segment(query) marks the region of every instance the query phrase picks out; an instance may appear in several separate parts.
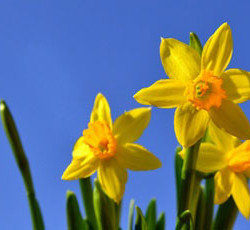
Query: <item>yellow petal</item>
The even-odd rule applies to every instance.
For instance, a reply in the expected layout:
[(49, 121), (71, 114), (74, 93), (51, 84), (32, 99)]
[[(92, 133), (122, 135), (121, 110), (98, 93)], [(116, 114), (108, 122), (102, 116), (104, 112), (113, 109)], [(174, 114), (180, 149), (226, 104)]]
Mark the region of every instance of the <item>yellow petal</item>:
[(225, 152), (229, 152), (233, 149), (240, 143), (238, 138), (235, 137), (231, 135), (219, 128), (213, 123), (215, 122), (210, 121), (209, 124), (209, 136), (212, 141), (220, 150)]
[(102, 188), (107, 195), (116, 202), (119, 203), (124, 193), (125, 189), (125, 185), (127, 181), (127, 173), (126, 169), (121, 166), (116, 159), (112, 158), (111, 159), (103, 160), (100, 165), (98, 169), (98, 178), (102, 187)]
[(207, 173), (215, 172), (216, 171), (226, 167), (227, 165), (227, 154), (224, 152), (218, 149), (217, 146), (209, 143), (203, 143), (200, 145), (198, 157), (196, 165), (196, 169), (199, 171)]
[(85, 157), (87, 156), (85, 155), (92, 154), (90, 149), (88, 145), (84, 143), (84, 138), (82, 135), (76, 142), (73, 149), (73, 153), (72, 154), (74, 159), (81, 159)]
[(137, 171), (138, 170), (151, 170), (156, 169), (162, 166), (162, 165), (159, 159), (154, 155), (142, 146), (137, 144), (132, 143), (128, 143), (126, 144), (118, 147), (117, 153), (116, 156), (117, 159), (123, 167), (128, 168), (128, 169)]
[(218, 127), (223, 129), (227, 132), (241, 139), (245, 140), (250, 139), (250, 125), (248, 120), (244, 113), (239, 106), (228, 100), (223, 100), (221, 105), (220, 108), (214, 107), (213, 107), (209, 110), (209, 114), (213, 121)]
[(231, 100), (236, 103), (241, 103), (250, 100), (250, 73), (247, 72), (243, 70), (237, 69), (229, 69), (222, 74), (223, 79), (223, 83), (222, 87), (226, 90), (226, 94), (229, 100)]
[(151, 117), (151, 108), (137, 108), (124, 113), (115, 120), (113, 128), (113, 133), (115, 137), (118, 141), (120, 143), (133, 142), (137, 140), (142, 134), (144, 130), (148, 125)]
[(90, 119), (90, 122), (101, 121), (105, 121), (110, 125), (108, 126), (112, 127), (112, 121), (110, 109), (107, 99), (100, 93), (99, 92), (97, 96), (96, 96), (94, 105), (92, 111)]
[(177, 108), (175, 112), (174, 122), (174, 126), (177, 139), (181, 145), (187, 148), (195, 144), (199, 139), (203, 137), (207, 127), (209, 121), (209, 117), (207, 111), (203, 110), (197, 110), (189, 103), (187, 103)]
[(206, 43), (203, 50), (202, 55), (201, 61), (202, 63), (202, 69), (211, 71), (215, 76), (220, 76), (223, 71), (225, 70), (229, 63), (231, 59), (233, 48), (233, 44), (231, 30), (228, 24), (226, 23), (225, 23), (221, 25), (209, 39)]
[(215, 184), (215, 193), (214, 202), (215, 204), (219, 204), (223, 203), (230, 197), (232, 190), (234, 182), (235, 174), (227, 168), (224, 168), (216, 173), (214, 178)]
[(249, 169), (250, 167), (250, 140), (248, 140), (243, 143), (242, 143), (237, 147), (232, 150), (229, 154), (228, 159), (228, 165), (233, 171), (238, 173), (242, 173)]
[(237, 206), (239, 210), (243, 215), (246, 219), (249, 219), (250, 213), (250, 195), (247, 181), (244, 175), (242, 174), (235, 174), (234, 185), (232, 191), (232, 195)]
[(162, 63), (166, 73), (167, 74), (169, 78), (177, 79), (186, 81), (189, 80), (193, 79), (198, 76), (198, 75), (200, 71), (200, 57), (197, 51), (184, 43), (181, 42), (175, 39), (170, 38), (166, 39), (163, 38), (161, 42), (160, 49), (160, 55)]
[(156, 82), (152, 85), (149, 87), (141, 89), (141, 90), (134, 95), (135, 100), (140, 103), (146, 105), (151, 105), (162, 108), (172, 108), (182, 104), (186, 102), (186, 98), (184, 95), (186, 84), (185, 82), (179, 80), (169, 79), (164, 79)]
[(95, 172), (97, 168), (99, 163), (99, 159), (93, 156), (93, 154), (89, 154), (84, 157), (80, 159), (73, 159), (71, 163), (64, 172), (62, 176), (62, 179), (65, 180), (74, 180), (82, 178), (85, 178), (90, 176)]

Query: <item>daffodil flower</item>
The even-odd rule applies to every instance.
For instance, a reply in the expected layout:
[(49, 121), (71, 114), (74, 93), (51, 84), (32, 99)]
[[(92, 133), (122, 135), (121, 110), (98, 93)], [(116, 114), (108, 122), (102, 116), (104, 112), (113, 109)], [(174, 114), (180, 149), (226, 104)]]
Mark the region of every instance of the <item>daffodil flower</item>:
[(77, 140), (73, 150), (73, 157), (72, 161), (63, 174), (62, 179), (67, 180), (73, 180), (81, 178), (85, 178), (90, 176), (97, 171), (98, 179), (105, 193), (116, 202), (120, 201), (124, 193), (125, 187), (127, 180), (127, 169), (134, 170), (152, 170), (161, 167), (161, 163), (159, 159), (142, 146), (138, 144), (132, 143), (140, 137), (150, 121), (151, 113), (151, 108), (138, 108), (126, 112), (117, 118), (113, 125), (109, 105), (106, 99), (102, 94), (98, 94), (96, 97), (93, 109), (91, 114), (90, 121), (88, 128), (83, 131), (83, 135)]
[(223, 203), (232, 195), (233, 198), (239, 210), (244, 216), (245, 218), (249, 218), (250, 214), (250, 196), (248, 184), (247, 177), (250, 178), (250, 139), (244, 142), (240, 142), (238, 138), (234, 137), (223, 131), (218, 128), (211, 122), (211, 125), (209, 125), (209, 135), (213, 143), (202, 143), (200, 147), (197, 161), (196, 170), (207, 173), (216, 172), (214, 179), (215, 181), (215, 195), (214, 200), (215, 204), (219, 204)]
[(196, 50), (185, 44), (177, 40), (171, 38), (163, 39), (160, 46), (160, 53), (162, 64), (169, 79), (163, 79), (156, 82), (148, 88), (144, 88), (135, 94), (134, 97), (140, 104), (151, 105), (163, 108), (172, 108), (177, 107), (175, 112), (174, 123), (175, 133), (180, 144), (186, 147), (189, 147), (196, 143), (203, 135), (211, 118), (216, 125), (231, 134), (245, 140), (250, 139), (250, 125), (248, 120), (239, 106), (235, 104), (244, 102), (250, 99), (250, 73), (239, 69), (231, 69), (225, 70), (229, 63), (232, 55), (233, 46), (231, 30), (228, 24), (224, 23), (214, 33), (205, 44), (201, 58)]

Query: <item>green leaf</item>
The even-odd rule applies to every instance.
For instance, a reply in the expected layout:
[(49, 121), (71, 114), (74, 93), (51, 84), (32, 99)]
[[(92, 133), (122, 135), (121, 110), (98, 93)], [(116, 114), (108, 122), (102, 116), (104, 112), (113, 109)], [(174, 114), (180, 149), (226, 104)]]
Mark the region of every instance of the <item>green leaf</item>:
[(133, 223), (134, 209), (135, 202), (136, 201), (132, 200), (131, 199), (129, 208), (128, 223), (128, 230), (133, 230)]
[(206, 179), (205, 184), (205, 202), (206, 218), (204, 220), (204, 230), (210, 230), (212, 225), (213, 214), (214, 206), (214, 179), (213, 177), (211, 178)]
[(136, 217), (135, 230), (147, 230), (147, 224), (144, 216), (143, 215), (142, 211), (141, 210), (138, 206), (135, 207), (136, 211)]
[(159, 230), (165, 230), (165, 213), (162, 212), (159, 217), (156, 224), (156, 228), (154, 229)]
[(2, 100), (0, 104), (1, 117), (4, 128), (6, 134), (12, 149), (14, 157), (15, 157), (16, 163), (22, 176), (24, 183), (29, 204), (33, 228), (33, 230), (44, 230), (44, 224), (40, 208), (37, 200), (35, 195), (35, 191), (29, 166), (28, 160), (23, 149), (21, 141), (13, 118), (12, 117), (11, 113), (6, 103)]
[(68, 230), (85, 230), (84, 226), (85, 226), (80, 211), (76, 196), (75, 195), (72, 191), (67, 191), (67, 198), (66, 204), (67, 216), (67, 220)]
[(196, 50), (201, 56), (202, 53), (202, 46), (200, 41), (198, 37), (195, 33), (191, 32), (190, 35), (190, 46)]
[(117, 224), (120, 220), (117, 220), (117, 216), (115, 210), (115, 203), (102, 191), (101, 186), (97, 179), (95, 179), (94, 184), (95, 184), (94, 189), (93, 195), (94, 199), (94, 205), (95, 213), (97, 221), (98, 230), (107, 230), (105, 229), (112, 230), (117, 230)]
[(95, 213), (94, 209), (93, 198), (93, 192), (90, 177), (82, 179), (79, 180), (79, 181), (82, 197), (84, 205), (86, 215), (88, 222), (91, 227), (92, 230), (97, 229)]
[(181, 230), (185, 225), (185, 229), (188, 230), (192, 230), (194, 229), (193, 225), (193, 221), (191, 212), (188, 210), (187, 210), (182, 213), (181, 214), (178, 218), (177, 221), (176, 230)]
[[(179, 145), (176, 149), (175, 156), (175, 173), (176, 185), (176, 189), (177, 205), (178, 209), (180, 205), (179, 206), (180, 197), (181, 181), (181, 175), (183, 164), (183, 160), (179, 154), (179, 153), (182, 149)], [(177, 213), (179, 213), (178, 211), (177, 209)]]
[(148, 229), (149, 230), (155, 230), (156, 222), (156, 199), (152, 199), (149, 204), (147, 208), (146, 214), (145, 218), (147, 223)]
[(204, 223), (206, 216), (206, 204), (204, 188), (202, 187), (200, 187), (200, 193), (197, 207), (196, 216), (195, 225), (195, 229), (200, 229), (204, 230)]
[(219, 206), (213, 225), (212, 229), (215, 230), (219, 230), (223, 229), (232, 230), (237, 216), (238, 214), (238, 209), (232, 197), (232, 195), (226, 202), (220, 205)]

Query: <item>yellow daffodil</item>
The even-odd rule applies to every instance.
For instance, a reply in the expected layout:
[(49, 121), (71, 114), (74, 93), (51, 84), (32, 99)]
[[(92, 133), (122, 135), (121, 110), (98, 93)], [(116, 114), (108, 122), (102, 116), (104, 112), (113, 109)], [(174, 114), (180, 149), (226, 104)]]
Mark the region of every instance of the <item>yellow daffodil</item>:
[(239, 69), (233, 69), (225, 70), (230, 61), (232, 54), (233, 46), (231, 30), (228, 24), (224, 23), (214, 33), (205, 44), (201, 58), (196, 50), (185, 44), (177, 40), (171, 38), (163, 39), (160, 46), (160, 54), (162, 63), (166, 73), (170, 79), (163, 79), (156, 82), (148, 88), (144, 88), (133, 96), (140, 104), (151, 105), (163, 108), (170, 108), (177, 107), (175, 112), (174, 123), (175, 132), (178, 140), (183, 146), (188, 147), (194, 144), (203, 136), (208, 124), (210, 117), (216, 125), (231, 134), (245, 140), (250, 138), (250, 124), (240, 107), (234, 103), (241, 103), (250, 99), (250, 73)]
[(120, 201), (123, 195), (125, 189), (125, 185), (127, 181), (127, 169), (134, 170), (152, 170), (161, 167), (161, 163), (159, 159), (142, 146), (138, 144), (132, 143), (140, 137), (150, 121), (151, 113), (151, 108), (137, 108), (124, 113), (115, 120), (114, 125), (112, 122), (109, 104), (106, 99), (102, 94), (98, 94), (96, 97), (89, 124), (87, 129), (83, 131), (83, 135), (77, 140), (73, 150), (73, 157), (72, 161), (63, 174), (62, 179), (67, 180), (73, 180), (81, 178), (85, 178), (90, 176), (97, 171), (98, 179), (105, 193), (116, 202)]
[(243, 143), (240, 142), (238, 138), (232, 136), (216, 127), (212, 122), (209, 126), (209, 135), (214, 144), (210, 143), (202, 143), (199, 152), (197, 162), (196, 169), (202, 172), (209, 173), (217, 171), (214, 178), (215, 182), (215, 196), (214, 201), (217, 205), (223, 203), (232, 195), (233, 198), (239, 210), (244, 216), (245, 218), (249, 218), (250, 214), (250, 196), (248, 184), (247, 177), (250, 178), (250, 140), (248, 140)]

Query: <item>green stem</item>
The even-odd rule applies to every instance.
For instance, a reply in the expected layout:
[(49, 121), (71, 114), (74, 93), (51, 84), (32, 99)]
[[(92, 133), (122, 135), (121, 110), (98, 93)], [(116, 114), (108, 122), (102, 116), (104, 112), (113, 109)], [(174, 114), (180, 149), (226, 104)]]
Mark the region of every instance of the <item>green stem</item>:
[(218, 230), (225, 229), (229, 230), (233, 229), (233, 226), (235, 222), (236, 218), (238, 214), (238, 210), (234, 201), (232, 197), (230, 197), (226, 202), (219, 206), (214, 223), (213, 224), (213, 230)]
[(195, 169), (197, 159), (198, 155), (198, 152), (200, 144), (200, 139), (197, 143), (190, 147), (186, 149), (185, 154), (182, 171), (182, 176), (181, 174), (182, 179), (181, 186), (181, 190), (179, 207), (179, 211), (178, 216), (186, 210), (191, 210), (192, 203), (192, 199), (193, 199), (192, 195), (198, 195), (193, 193), (197, 184), (196, 181), (201, 179), (197, 176)]
[(83, 199), (86, 216), (92, 228), (93, 229), (97, 229), (95, 212), (94, 210), (93, 197), (93, 193), (91, 181), (89, 176), (88, 178), (82, 179), (79, 180), (80, 187), (82, 196)]
[(204, 230), (211, 230), (212, 224), (213, 213), (214, 207), (214, 179), (213, 177), (211, 178), (206, 179), (205, 184), (205, 208), (206, 218), (204, 218), (204, 222), (203, 227)]
[(1, 116), (2, 121), (3, 125), (14, 155), (17, 165), (21, 173), (24, 182), (30, 209), (33, 227), (33, 230), (42, 230), (44, 229), (44, 225), (41, 212), (37, 201), (35, 196), (35, 192), (32, 180), (32, 178), (30, 170), (28, 161), (22, 146), (21, 140), (20, 140), (16, 126), (11, 114), (11, 113), (6, 103), (2, 100), (0, 104)]

